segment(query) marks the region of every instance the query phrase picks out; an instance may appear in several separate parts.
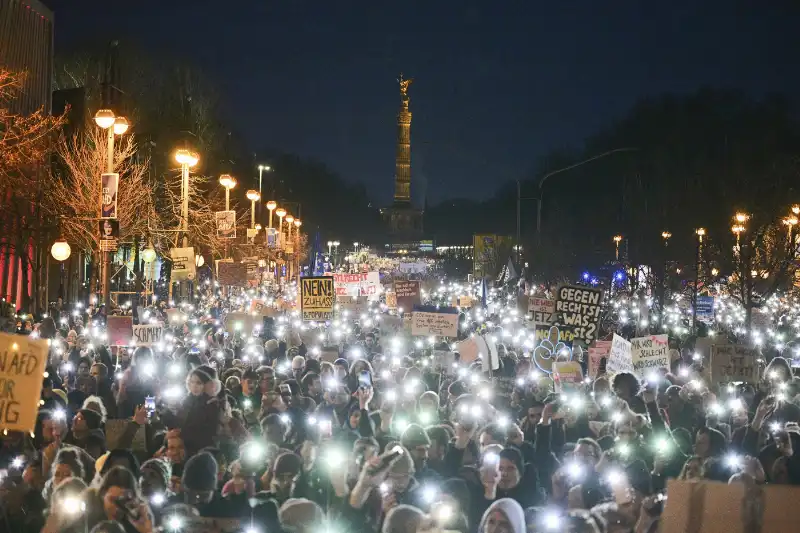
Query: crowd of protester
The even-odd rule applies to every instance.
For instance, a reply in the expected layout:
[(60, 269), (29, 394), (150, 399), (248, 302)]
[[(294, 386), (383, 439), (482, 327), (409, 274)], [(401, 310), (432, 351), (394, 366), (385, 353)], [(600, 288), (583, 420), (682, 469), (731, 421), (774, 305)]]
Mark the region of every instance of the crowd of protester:
[(166, 321), (169, 328), (157, 347), (109, 348), (102, 326), (78, 312), (62, 320), (45, 319), (35, 334), (51, 339), (50, 362), (44, 378), (36, 430), (32, 434), (4, 431), (0, 453), (2, 474), (0, 530), (18, 532), (139, 532), (201, 530), (233, 531), (317, 533), (362, 532), (411, 533), (456, 531), (467, 533), (657, 531), (669, 478), (751, 484), (800, 484), (800, 462), (794, 452), (800, 445), (800, 409), (793, 403), (798, 385), (789, 362), (776, 356), (756, 383), (709, 387), (702, 366), (689, 355), (641, 381), (631, 374), (600, 375), (573, 389), (554, 392), (552, 379), (520, 353), (501, 345), (499, 370), (483, 373), (481, 362), (440, 364), (435, 345), (414, 343), (410, 337), (380, 338), (380, 329), (367, 327), (357, 317), (344, 324), (334, 353), (306, 345), (295, 316), (277, 317), (253, 336), (221, 327), (228, 302), (209, 305), (213, 312), (186, 313), (186, 323), (173, 324), (157, 309), (146, 319)]

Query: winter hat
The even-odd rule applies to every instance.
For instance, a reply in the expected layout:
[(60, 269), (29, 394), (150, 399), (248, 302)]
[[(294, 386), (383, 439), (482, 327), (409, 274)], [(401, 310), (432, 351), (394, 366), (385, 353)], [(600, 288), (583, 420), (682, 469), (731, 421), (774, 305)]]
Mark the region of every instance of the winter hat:
[[(392, 465), (390, 468), (390, 473), (398, 475), (413, 475), (415, 471), (413, 460), (408, 451), (404, 450), (402, 454)], [(387, 447), (388, 451), (393, 448)]]
[(404, 447), (408, 449), (412, 449), (421, 446), (430, 446), (431, 442), (424, 429), (419, 424), (410, 424), (403, 433), (401, 438), (401, 442)]
[(84, 419), (89, 430), (93, 430), (100, 429), (103, 422), (102, 415), (94, 410), (83, 408), (78, 411)]
[(266, 342), (264, 346), (265, 350), (267, 353), (271, 353), (277, 351), (279, 347), (279, 342), (275, 339), (271, 339), (267, 341)]
[(484, 532), (487, 521), (492, 514), (496, 512), (500, 512), (504, 514), (508, 520), (514, 533), (523, 533), (526, 531), (524, 511), (521, 506), (517, 501), (510, 498), (502, 498), (494, 502), (484, 513), (478, 530)]
[(324, 514), (320, 506), (311, 500), (299, 498), (290, 498), (281, 507), (279, 511), (279, 520), (282, 528), (294, 531), (303, 531), (309, 528), (309, 526), (318, 526), (324, 521)]
[(217, 371), (213, 367), (206, 365), (200, 365), (191, 371), (190, 375), (194, 375), (200, 379), (204, 384), (212, 381), (217, 379)]
[(524, 461), (521, 453), (516, 447), (510, 446), (504, 448), (499, 454), (500, 458), (506, 459), (513, 463), (516, 467), (521, 478), (524, 474), (525, 467), (524, 465)]
[(334, 366), (340, 366), (344, 368), (346, 372), (349, 372), (349, 364), (347, 360), (343, 358), (339, 358), (334, 361)]
[(218, 464), (212, 455), (206, 452), (202, 452), (192, 457), (186, 462), (182, 478), (182, 485), (185, 489), (197, 491), (212, 491), (216, 490), (217, 484)]
[(53, 389), (52, 392), (62, 400), (64, 407), (68, 404), (66, 392), (60, 389)]
[(296, 453), (286, 452), (278, 456), (275, 461), (273, 468), (273, 474), (278, 475), (290, 473), (293, 474), (298, 474), (302, 467), (303, 461)]
[(163, 478), (165, 486), (169, 486), (170, 479), (172, 474), (172, 469), (170, 464), (168, 461), (158, 458), (154, 458), (146, 461), (141, 465), (140, 470), (141, 471), (148, 469), (158, 473)]

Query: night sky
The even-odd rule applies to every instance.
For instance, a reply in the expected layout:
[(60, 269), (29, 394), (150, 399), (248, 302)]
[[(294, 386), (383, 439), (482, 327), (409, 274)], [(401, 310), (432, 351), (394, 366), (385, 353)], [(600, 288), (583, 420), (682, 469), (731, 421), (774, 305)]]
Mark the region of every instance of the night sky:
[(552, 1), (524, 0), (457, 0), (359, 1), (281, 0), (277, 1), (165, 0), (45, 0), (56, 12), (56, 53), (108, 37), (168, 55), (187, 58), (207, 71), (220, 90), (227, 123), (247, 141), (252, 151), (269, 146), (322, 160), (348, 180), (364, 182), (375, 201), (386, 204), (391, 199), (394, 164), (395, 115), (398, 107), (397, 75), (401, 72), (415, 79), (411, 88), (412, 128), (412, 188), (419, 203), (426, 191), (431, 204), (456, 195), (478, 198), (492, 194), (499, 182), (529, 176), (541, 155), (561, 147), (580, 147), (582, 140), (620, 117), (640, 98), (665, 92), (688, 92), (705, 85), (743, 89), (754, 95), (772, 92), (799, 93), (800, 7), (789, 1), (676, 0), (668, 2), (574, 0)]

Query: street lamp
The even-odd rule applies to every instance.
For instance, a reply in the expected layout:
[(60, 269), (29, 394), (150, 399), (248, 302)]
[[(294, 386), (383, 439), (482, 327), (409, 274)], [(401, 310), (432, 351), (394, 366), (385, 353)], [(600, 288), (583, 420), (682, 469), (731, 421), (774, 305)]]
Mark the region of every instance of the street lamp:
[(275, 211), (276, 217), (277, 215), (279, 219), (278, 238), (278, 247), (282, 246), (282, 242), (283, 240), (282, 236), (283, 226), (283, 219), (287, 213), (284, 208), (277, 208)]
[(617, 262), (619, 262), (619, 250), (620, 242), (622, 241), (623, 237), (620, 235), (616, 235), (612, 238), (615, 244), (615, 257)]
[(273, 212), (277, 207), (277, 203), (273, 200), (271, 200), (266, 203), (266, 206), (269, 211), (269, 224), (268, 226), (271, 230), (272, 226), (272, 218)]
[(694, 282), (692, 304), (693, 304), (692, 325), (692, 332), (696, 333), (697, 318), (696, 320), (697, 308), (697, 301), (700, 272), (701, 258), (701, 252), (703, 239), (706, 234), (705, 228), (697, 228), (695, 231), (697, 237), (696, 256), (696, 263), (695, 278)]
[(148, 264), (152, 262), (156, 259), (157, 255), (156, 251), (150, 243), (147, 248), (144, 249), (141, 253), (141, 258), (143, 262)]
[(259, 164), (257, 168), (258, 168), (259, 172), (259, 186), (258, 191), (260, 196), (262, 193), (262, 175), (263, 171), (268, 171), (268, 173), (271, 169), (271, 166)]
[(792, 213), (795, 215), (800, 215), (800, 205), (794, 204), (791, 208)]
[(328, 251), (328, 255), (330, 256), (332, 252), (331, 251), (331, 250), (333, 243), (332, 241), (328, 241), (327, 243)]
[(181, 230), (183, 234), (183, 247), (188, 247), (188, 223), (189, 187), (189, 169), (197, 164), (199, 160), (199, 156), (196, 152), (186, 149), (178, 149), (175, 154), (175, 159), (181, 166), (182, 185), (181, 194), (182, 203), (181, 216)]
[(286, 220), (288, 226), (287, 233), (287, 243), (291, 243), (292, 226), (295, 219), (293, 215), (287, 213)]
[(230, 190), (234, 188), (237, 184), (237, 180), (232, 176), (228, 174), (222, 174), (219, 179), (219, 184), (225, 188), (225, 201), (226, 211), (230, 211)]
[(246, 193), (247, 199), (251, 201), (251, 228), (255, 229), (255, 203), (260, 200), (261, 195), (258, 191), (250, 189)]
[(62, 238), (57, 239), (51, 247), (51, 254), (54, 259), (60, 262), (67, 260), (71, 254), (71, 248), (69, 244)]

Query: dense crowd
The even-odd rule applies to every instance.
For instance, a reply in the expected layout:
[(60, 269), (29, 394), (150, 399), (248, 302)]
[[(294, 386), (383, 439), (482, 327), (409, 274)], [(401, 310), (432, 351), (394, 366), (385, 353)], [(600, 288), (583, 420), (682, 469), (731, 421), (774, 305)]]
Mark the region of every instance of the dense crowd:
[[(36, 430), (30, 434), (4, 431), (0, 453), (2, 484), (0, 530), (18, 532), (139, 532), (169, 531), (328, 532), (441, 532), (520, 533), (524, 531), (657, 531), (668, 479), (705, 480), (747, 484), (800, 484), (800, 410), (794, 403), (798, 383), (787, 360), (772, 358), (758, 382), (710, 387), (702, 364), (688, 348), (666, 368), (642, 379), (628, 373), (590, 377), (579, 386), (554, 392), (553, 380), (519, 349), (499, 343), (499, 368), (491, 372), (483, 360), (465, 363), (443, 339), (414, 339), (405, 333), (382, 338), (380, 309), (318, 325), (300, 323), (296, 312), (284, 311), (262, 321), (252, 332), (224, 321), (232, 306), (246, 308), (247, 297), (212, 300), (194, 310), (187, 309), (178, 323), (158, 309), (141, 310), (137, 320), (167, 324), (162, 340), (150, 347), (109, 347), (102, 317), (78, 311), (44, 319), (33, 334), (50, 339), (50, 362), (44, 377)], [(478, 323), (462, 319), (460, 335), (502, 333), (504, 319), (499, 311), (485, 310)]]

